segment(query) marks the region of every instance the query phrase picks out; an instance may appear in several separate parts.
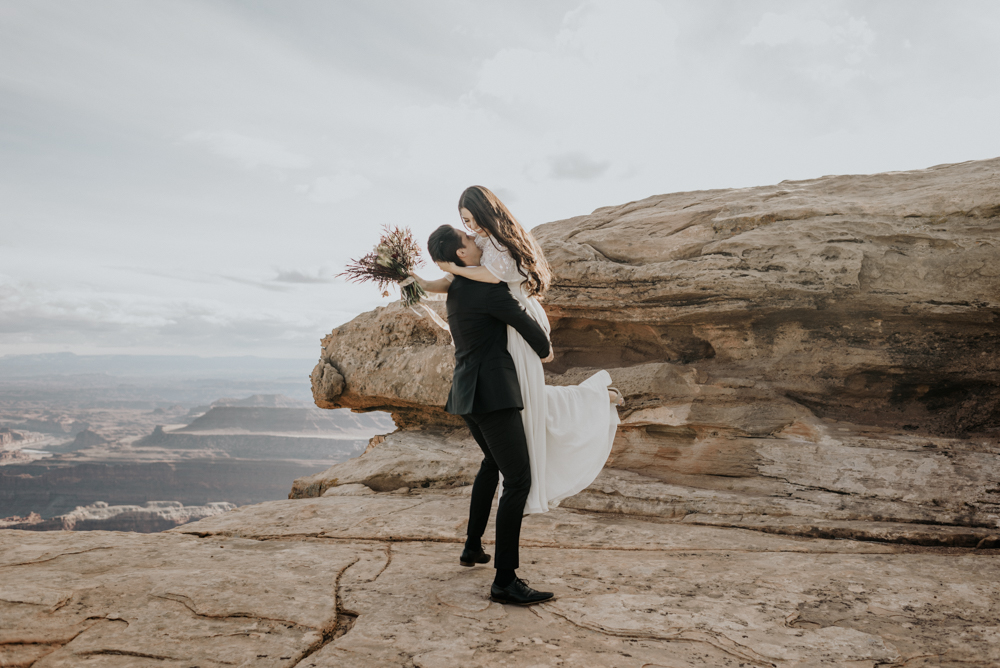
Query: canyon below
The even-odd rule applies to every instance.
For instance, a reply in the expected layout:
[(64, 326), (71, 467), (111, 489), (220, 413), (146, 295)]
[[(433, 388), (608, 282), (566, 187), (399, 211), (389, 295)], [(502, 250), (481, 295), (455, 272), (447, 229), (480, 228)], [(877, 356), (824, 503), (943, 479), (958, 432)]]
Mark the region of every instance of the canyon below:
[(156, 532), (241, 505), (285, 498), (293, 480), (359, 454), (372, 436), (394, 428), (386, 414), (357, 415), (346, 411), (322, 411), (310, 405), (306, 373), (294, 374), (297, 363), (279, 360), (121, 359), (108, 356), (83, 357), (56, 355), (0, 358), (0, 527), (37, 530), (98, 529)]
[[(332, 414), (380, 420), (385, 429), (337, 462), (298, 474), (281, 499), (233, 504), (160, 533), (0, 530), (0, 666), (262, 666), (314, 668), (341, 666), (603, 666), (629, 668), (836, 666), (914, 668), (1000, 666), (1000, 249), (1000, 158), (876, 175), (831, 176), (761, 187), (661, 195), (534, 228), (556, 276), (545, 301), (556, 357), (546, 372), (550, 385), (574, 384), (605, 368), (628, 400), (608, 464), (593, 484), (552, 511), (524, 519), (520, 575), (557, 598), (530, 608), (499, 605), (487, 597), (493, 569), (459, 567), (471, 486), (482, 455), (459, 420), (443, 411), (455, 359), (448, 333), (396, 303), (361, 315), (325, 336), (310, 382), (314, 407), (294, 418), (303, 453), (313, 452), (302, 425)], [(191, 438), (211, 439), (218, 459), (243, 446), (262, 462), (261, 428), (244, 429), (279, 400), (251, 394), (244, 402), (226, 401), (145, 424), (128, 449), (195, 453)]]

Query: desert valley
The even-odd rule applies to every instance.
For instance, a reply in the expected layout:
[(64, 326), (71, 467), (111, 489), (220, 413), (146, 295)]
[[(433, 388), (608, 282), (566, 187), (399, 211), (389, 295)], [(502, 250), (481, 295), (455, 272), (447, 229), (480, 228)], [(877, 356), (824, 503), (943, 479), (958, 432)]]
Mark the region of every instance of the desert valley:
[(250, 503), (285, 498), (294, 479), (361, 453), (372, 436), (394, 429), (386, 414), (357, 415), (346, 411), (322, 411), (302, 400), (308, 396), (308, 378), (294, 376), (295, 362), (246, 361), (243, 368), (213, 367), (190, 358), (170, 365), (170, 360), (131, 361), (109, 358), (59, 355), (0, 358), (0, 519), (0, 527), (23, 529), (93, 529), (159, 531)]

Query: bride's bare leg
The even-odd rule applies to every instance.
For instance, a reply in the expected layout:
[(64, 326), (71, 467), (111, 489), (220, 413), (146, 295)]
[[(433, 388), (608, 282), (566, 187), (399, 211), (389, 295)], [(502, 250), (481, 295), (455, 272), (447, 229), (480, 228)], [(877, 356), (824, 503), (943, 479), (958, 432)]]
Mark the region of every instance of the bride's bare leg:
[(623, 394), (616, 388), (608, 388), (609, 402), (618, 406), (623, 406), (625, 402)]

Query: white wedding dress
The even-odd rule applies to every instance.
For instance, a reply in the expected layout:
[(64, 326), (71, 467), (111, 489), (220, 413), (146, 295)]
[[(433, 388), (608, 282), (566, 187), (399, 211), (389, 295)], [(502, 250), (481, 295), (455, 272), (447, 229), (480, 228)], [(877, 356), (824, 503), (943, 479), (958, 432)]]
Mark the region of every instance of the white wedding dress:
[[(607, 389), (612, 380), (608, 372), (603, 369), (575, 387), (547, 386), (540, 358), (515, 329), (508, 325), (508, 350), (514, 361), (519, 381), (524, 407), (521, 412), (529, 453), (532, 484), (523, 514), (543, 513), (557, 506), (561, 500), (577, 493), (592, 483), (603, 468), (611, 450), (619, 419), (616, 407), (610, 402)], [(524, 277), (519, 273), (515, 261), (506, 248), (486, 237), (477, 236), (476, 243), (483, 252), (481, 264), (502, 281), (507, 282), (510, 292), (548, 335), (550, 327), (546, 313), (536, 299), (527, 295), (523, 288)]]

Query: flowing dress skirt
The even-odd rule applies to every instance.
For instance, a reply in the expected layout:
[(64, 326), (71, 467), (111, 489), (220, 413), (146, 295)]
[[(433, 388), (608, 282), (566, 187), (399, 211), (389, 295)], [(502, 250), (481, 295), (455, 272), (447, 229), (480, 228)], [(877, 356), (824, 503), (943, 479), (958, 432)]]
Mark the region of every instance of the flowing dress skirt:
[[(619, 422), (617, 409), (609, 400), (607, 389), (612, 381), (607, 371), (601, 370), (577, 386), (546, 386), (542, 364), (534, 351), (513, 327), (508, 326), (508, 350), (513, 358), (519, 381), (524, 407), (521, 413), (529, 451), (532, 484), (523, 514), (543, 513), (556, 506), (561, 500), (577, 493), (592, 483), (603, 468), (609, 455)], [(547, 316), (537, 300), (525, 294), (521, 283), (508, 283), (512, 293), (527, 311), (548, 333), (550, 329)]]

